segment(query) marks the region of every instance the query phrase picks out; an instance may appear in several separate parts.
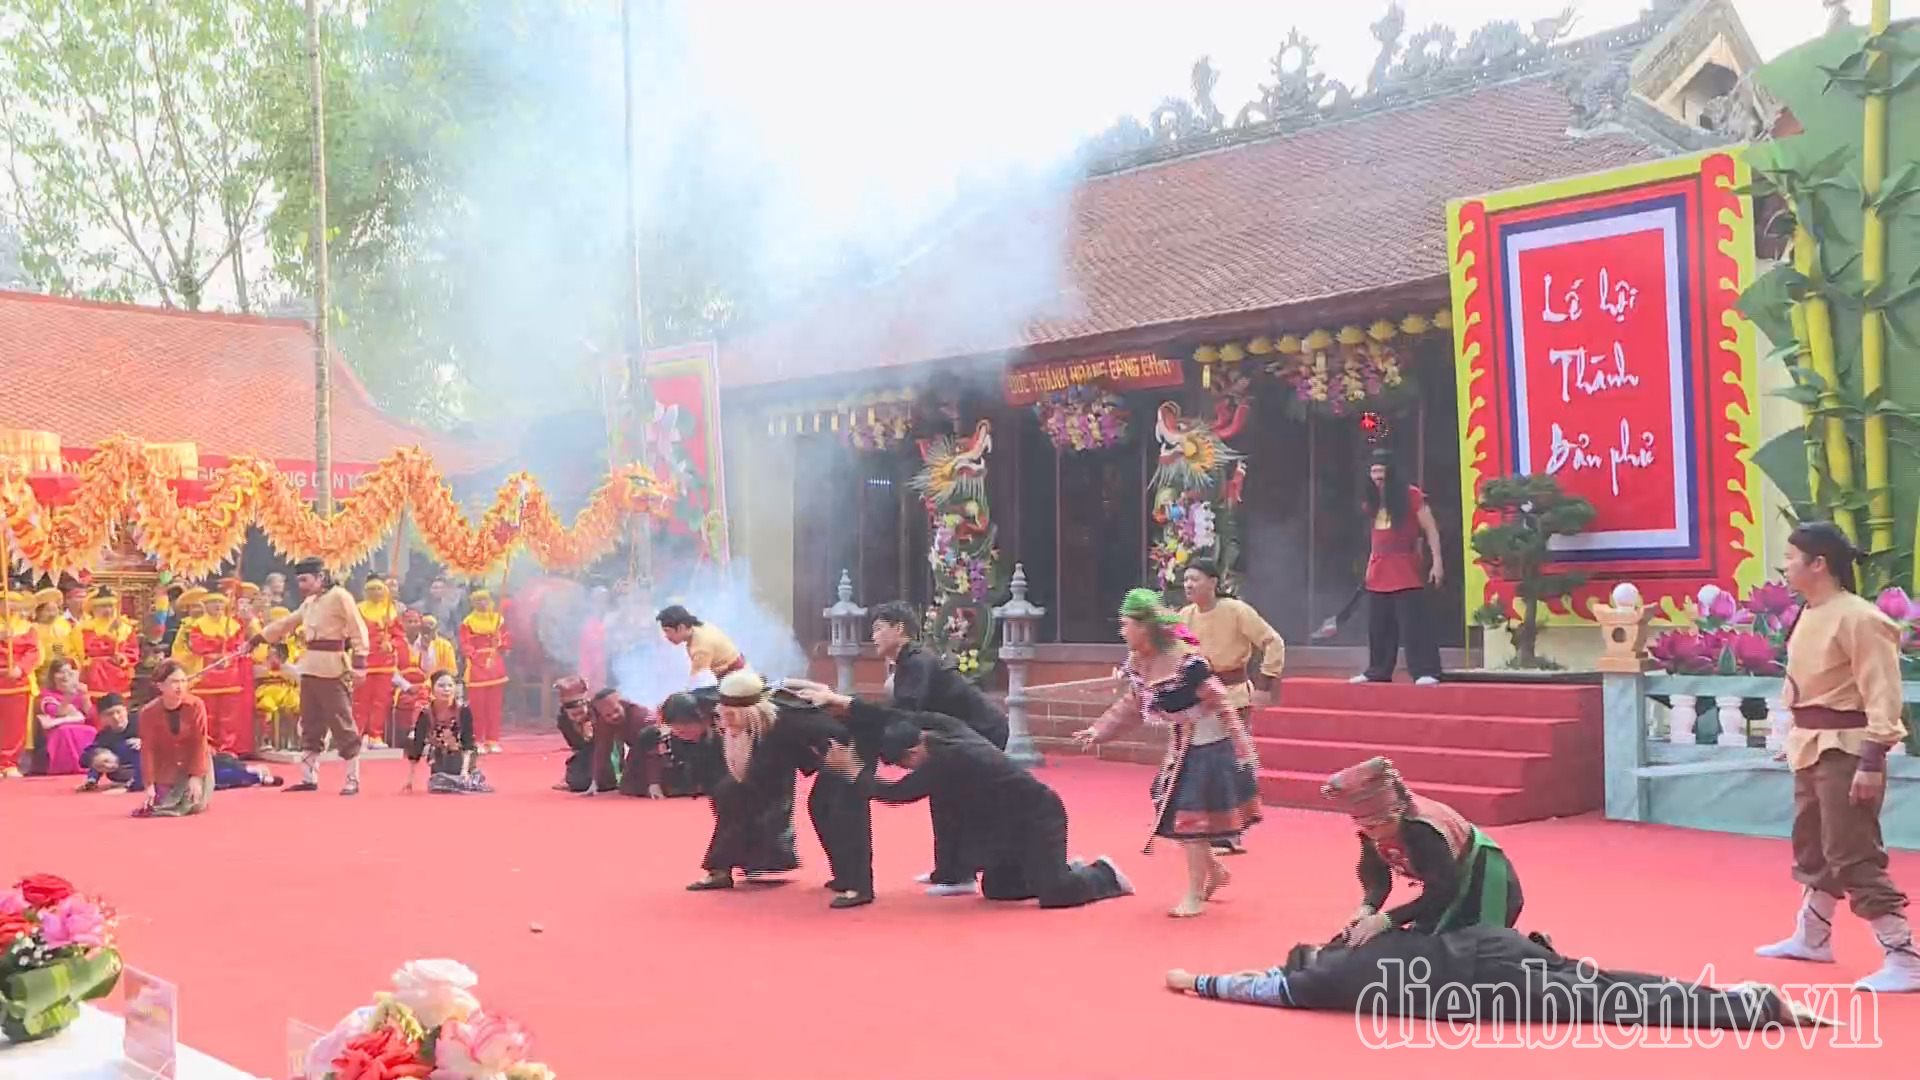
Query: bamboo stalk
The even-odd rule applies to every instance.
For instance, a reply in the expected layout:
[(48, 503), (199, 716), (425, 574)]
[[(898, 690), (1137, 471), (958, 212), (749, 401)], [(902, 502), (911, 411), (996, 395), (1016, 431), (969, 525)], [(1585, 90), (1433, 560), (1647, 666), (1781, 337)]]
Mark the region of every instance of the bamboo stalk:
[[(1807, 330), (1806, 340), (1814, 369), (1825, 384), (1819, 400), (1825, 414), (1823, 423), (1828, 472), (1841, 494), (1854, 489), (1853, 460), (1843, 419), (1834, 413), (1840, 404), (1837, 392), (1838, 374), (1833, 345), (1831, 314), (1827, 301), (1818, 295), (1809, 295), (1800, 305)], [(1814, 278), (1818, 260), (1814, 237), (1805, 222), (1798, 222), (1794, 230), (1793, 255), (1796, 270), (1810, 278)], [(1835, 507), (1834, 520), (1854, 543), (1858, 543), (1858, 528), (1851, 508)]]
[[(1883, 284), (1886, 272), (1886, 234), (1884, 224), (1874, 202), (1883, 185), (1886, 173), (1887, 101), (1884, 81), (1890, 61), (1883, 50), (1869, 52), (1869, 88), (1864, 103), (1865, 127), (1862, 146), (1862, 174), (1865, 205), (1862, 235), (1863, 286), (1870, 291)], [(1864, 420), (1865, 474), (1870, 496), (1869, 512), (1870, 554), (1881, 555), (1892, 550), (1895, 521), (1890, 488), (1890, 453), (1886, 416), (1870, 411)], [(1862, 315), (1862, 388), (1868, 400), (1885, 389), (1885, 313), (1870, 306)], [(1890, 22), (1891, 0), (1872, 0), (1870, 34), (1884, 34)], [(1884, 566), (1870, 576), (1885, 577)], [(1870, 582), (1876, 589), (1881, 581)]]

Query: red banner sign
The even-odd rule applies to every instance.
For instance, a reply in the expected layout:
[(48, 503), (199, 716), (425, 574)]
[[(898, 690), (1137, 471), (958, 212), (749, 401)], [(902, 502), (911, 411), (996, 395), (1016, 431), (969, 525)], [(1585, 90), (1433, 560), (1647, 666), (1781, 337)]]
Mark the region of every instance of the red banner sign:
[(1682, 547), (1690, 543), (1697, 492), (1690, 472), (1695, 442), (1689, 404), (1689, 349), (1681, 300), (1680, 221), (1675, 209), (1654, 209), (1528, 231), (1510, 239), (1508, 248), (1515, 448), (1520, 472), (1554, 475), (1566, 491), (1591, 501), (1598, 515), (1576, 544), (1595, 551)]
[(1084, 386), (1095, 386), (1118, 392), (1180, 386), (1184, 379), (1182, 363), (1178, 358), (1161, 357), (1153, 352), (1054, 362), (1009, 370), (1005, 377), (1005, 399), (1011, 405), (1029, 405), (1049, 394)]

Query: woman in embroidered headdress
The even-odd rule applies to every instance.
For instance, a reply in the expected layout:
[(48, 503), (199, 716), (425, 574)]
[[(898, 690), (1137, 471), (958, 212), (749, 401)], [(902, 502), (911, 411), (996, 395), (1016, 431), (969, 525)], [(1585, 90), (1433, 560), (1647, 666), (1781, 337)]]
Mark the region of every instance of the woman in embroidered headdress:
[[(1522, 909), (1522, 892), (1509, 860), (1494, 841), (1449, 806), (1408, 791), (1389, 759), (1376, 757), (1332, 775), (1322, 787), (1322, 795), (1352, 817), (1359, 829), (1361, 853), (1357, 871), (1364, 890), (1363, 903), (1342, 933), (1348, 946), (1356, 946), (1387, 930), (1401, 928), (1428, 934), (1476, 925), (1513, 927)], [(1381, 908), (1392, 891), (1394, 874), (1421, 884), (1420, 896), (1388, 911)]]
[(451, 671), (441, 670), (433, 675), (427, 700), (418, 707), (406, 753), (409, 764), (405, 791), (413, 791), (415, 770), (423, 757), (429, 760), (429, 792), (434, 793), (491, 793), (484, 777), (472, 764), (476, 749), (471, 710), (459, 700), (457, 680)]
[(1121, 632), (1130, 652), (1121, 674), (1128, 690), (1095, 724), (1074, 736), (1085, 747), (1110, 739), (1123, 728), (1139, 722), (1170, 726), (1167, 752), (1152, 786), (1156, 824), (1146, 847), (1150, 851), (1154, 837), (1180, 842), (1188, 864), (1188, 893), (1169, 913), (1176, 917), (1194, 917), (1230, 877), (1213, 852), (1213, 841), (1232, 839), (1261, 819), (1254, 745), (1237, 709), (1228, 702), (1224, 686), (1216, 679), (1178, 615), (1165, 608), (1153, 590), (1135, 589), (1128, 593), (1121, 606)]

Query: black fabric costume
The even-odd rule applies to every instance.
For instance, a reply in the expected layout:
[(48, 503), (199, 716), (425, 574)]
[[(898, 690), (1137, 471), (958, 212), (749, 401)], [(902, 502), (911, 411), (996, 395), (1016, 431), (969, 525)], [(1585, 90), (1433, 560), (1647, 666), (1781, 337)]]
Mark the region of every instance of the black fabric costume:
[[(644, 784), (637, 790), (629, 790), (627, 775), (643, 773), (650, 783), (657, 783), (666, 797), (690, 797), (711, 793), (702, 785), (701, 776), (711, 776), (710, 765), (720, 760), (720, 738), (710, 730), (698, 740), (689, 741), (662, 731), (658, 726), (648, 725), (629, 741), (627, 774), (623, 774), (621, 789), (626, 794), (646, 795)], [(697, 765), (696, 761), (704, 757), (713, 759), (705, 765)]]
[(435, 731), (432, 706), (423, 706), (417, 715), (405, 753), (406, 760), (412, 762), (427, 758), (431, 775), (460, 776), (464, 773), (464, 755), (475, 751), (472, 713), (464, 703), (458, 707), (456, 722), (445, 730)]
[[(736, 780), (724, 764), (724, 744), (718, 748), (717, 765), (702, 781), (711, 785), (716, 826), (702, 867), (714, 875), (736, 868), (748, 871), (792, 870), (799, 865), (793, 849), (792, 816), (797, 773), (813, 773), (829, 745), (846, 737), (845, 728), (818, 709), (781, 707), (776, 722), (754, 746), (743, 779)], [(849, 851), (846, 839), (830, 815), (825, 825), (817, 814), (814, 823), (836, 873), (855, 851)], [(865, 850), (869, 893), (871, 833), (858, 839)]]
[(927, 754), (918, 766), (898, 781), (874, 783), (873, 797), (887, 804), (907, 804), (923, 798), (946, 797), (967, 822), (964, 857), (983, 866), (982, 893), (987, 899), (1017, 901), (1037, 898), (1043, 908), (1075, 907), (1126, 894), (1127, 889), (1110, 865), (1070, 863), (1067, 856), (1068, 818), (1060, 797), (965, 723), (940, 713), (911, 713), (856, 700), (849, 709), (848, 726), (858, 739), (877, 745), (888, 725), (904, 722), (926, 733)]
[[(892, 707), (911, 713), (939, 713), (961, 721), (1000, 751), (1005, 749), (1009, 735), (1008, 719), (973, 683), (961, 675), (952, 663), (916, 644), (908, 642), (895, 657), (892, 690)], [(950, 794), (935, 794), (928, 799), (933, 838), (935, 866), (930, 879), (934, 884), (951, 885), (971, 882), (983, 867), (965, 860), (967, 819)]]
[(1194, 991), (1201, 996), (1288, 1008), (1349, 1012), (1361, 1016), (1412, 1016), (1525, 1024), (1544, 1020), (1749, 1030), (1764, 1026), (1780, 1006), (1764, 992), (1725, 991), (1642, 973), (1588, 969), (1593, 979), (1581, 979), (1581, 964), (1558, 953), (1542, 935), (1523, 935), (1514, 929), (1476, 925), (1434, 934), (1388, 931), (1355, 948), (1296, 946), (1286, 964), (1251, 974), (1198, 976)]
[(828, 856), (831, 875), (829, 885), (834, 891), (868, 897), (873, 895), (871, 803), (879, 745), (864, 735), (851, 732), (821, 709), (782, 707), (781, 725), (794, 715), (808, 715), (808, 723), (832, 734), (832, 741), (851, 742), (864, 764), (857, 776), (849, 778), (833, 770), (818, 767), (819, 755), (824, 753), (827, 744), (820, 744), (812, 763), (802, 770), (815, 773), (807, 804), (810, 821)]
[(563, 709), (558, 715), (556, 725), (571, 751), (566, 761), (564, 781), (568, 790), (575, 793), (584, 793), (590, 790), (605, 792), (617, 790), (618, 782), (614, 762), (615, 747), (601, 735), (598, 724), (592, 722), (590, 705), (583, 717), (587, 730), (572, 720)]
[[(1393, 871), (1372, 840), (1362, 835), (1358, 874), (1364, 890), (1364, 902), (1377, 911), (1385, 911), (1395, 927), (1407, 927), (1423, 933), (1433, 933), (1459, 893), (1460, 862), (1438, 830), (1424, 821), (1413, 818), (1402, 823), (1401, 834), (1410, 867), (1419, 875), (1420, 896), (1388, 910), (1382, 906), (1394, 888)], [(1482, 860), (1473, 860), (1472, 878), (1458, 909), (1471, 913), (1479, 909), (1485, 868)], [(1506, 904), (1506, 926), (1516, 924), (1524, 903), (1518, 878), (1509, 871)]]
[[(138, 764), (140, 751), (127, 744), (139, 738), (137, 714), (130, 709), (125, 727), (118, 729), (102, 725), (89, 747), (81, 754), (82, 763), (91, 763), (95, 751), (103, 749), (111, 751), (119, 762), (119, 767), (106, 778), (117, 784), (133, 784), (138, 778), (134, 765)], [(131, 790), (143, 790), (143, 784)]]

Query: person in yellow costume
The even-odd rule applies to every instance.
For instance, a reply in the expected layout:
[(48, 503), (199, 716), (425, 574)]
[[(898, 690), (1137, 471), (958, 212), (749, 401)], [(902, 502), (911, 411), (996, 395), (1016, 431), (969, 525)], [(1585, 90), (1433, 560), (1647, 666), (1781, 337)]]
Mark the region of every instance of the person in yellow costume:
[(503, 615), (494, 609), (491, 595), (486, 589), (476, 589), (468, 596), (473, 610), (462, 622), (459, 632), (462, 655), (466, 657), (465, 685), (468, 703), (474, 718), (474, 741), (488, 753), (499, 753), (507, 675), (505, 659), (511, 646)]
[(363, 598), (358, 607), (367, 628), (369, 649), (365, 678), (356, 680), (353, 693), (356, 725), (369, 750), (386, 749), (385, 737), (393, 715), (396, 693), (393, 683), (398, 671), (407, 666), (405, 634), (400, 620), (401, 610), (384, 579), (377, 575), (369, 575), (363, 587)]
[(51, 587), (38, 591), (33, 597), (33, 626), (39, 650), (39, 663), (35, 671), (34, 691), (36, 699), (40, 689), (50, 685), (48, 673), (52, 663), (59, 659), (74, 659), (70, 652), (71, 640), (70, 628), (60, 617), (65, 601), (65, 594), (61, 589)]
[(176, 602), (176, 632), (169, 654), (170, 658), (180, 662), (190, 678), (200, 670), (201, 662), (192, 651), (188, 629), (206, 614), (205, 603), (208, 593), (207, 589), (195, 586), (187, 589), (181, 593)]
[(90, 599), (87, 617), (81, 620), (70, 635), (70, 655), (80, 662), (82, 680), (95, 703), (110, 692), (125, 699), (131, 696), (133, 677), (140, 659), (140, 648), (133, 622), (121, 614), (119, 598), (111, 589), (102, 587)]
[(415, 646), (416, 651), (424, 650), (426, 654), (424, 663), (416, 656), (416, 665), (426, 673), (429, 679), (439, 671), (458, 672), (458, 661), (454, 643), (439, 633), (438, 619), (430, 614), (424, 614), (421, 619), (420, 643)]
[(0, 590), (0, 642), (0, 778), (15, 779), (22, 775), (20, 764), (25, 754), (31, 750), (31, 712), (35, 698), (33, 672), (39, 665), (39, 643), (31, 617), (34, 601), (32, 594)]
[(208, 592), (203, 601), (204, 615), (183, 625), (181, 633), (189, 638), (189, 649), (199, 663), (199, 674), (191, 691), (205, 703), (209, 735), (215, 752), (236, 755), (254, 752), (253, 713), (254, 700), (250, 657), (242, 656), (251, 632), (228, 611), (231, 595), (238, 593), (237, 582), (228, 582), (224, 592)]
[[(300, 711), (298, 661), (305, 651), (301, 639), (305, 628), (298, 628), (281, 643), (261, 643), (252, 653), (255, 675), (254, 699), (257, 723), (265, 739), (277, 749), (297, 748)], [(274, 622), (287, 617), (291, 613), (286, 607), (273, 607), (267, 613), (267, 622)]]

